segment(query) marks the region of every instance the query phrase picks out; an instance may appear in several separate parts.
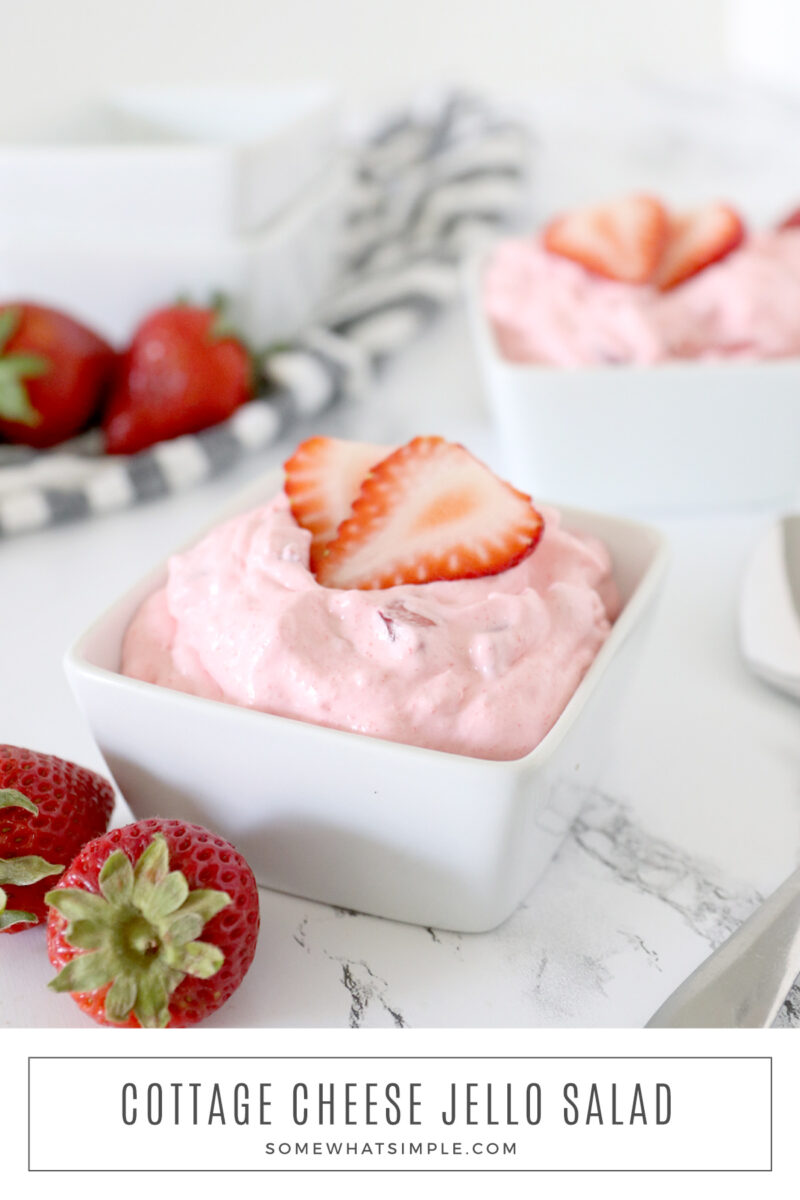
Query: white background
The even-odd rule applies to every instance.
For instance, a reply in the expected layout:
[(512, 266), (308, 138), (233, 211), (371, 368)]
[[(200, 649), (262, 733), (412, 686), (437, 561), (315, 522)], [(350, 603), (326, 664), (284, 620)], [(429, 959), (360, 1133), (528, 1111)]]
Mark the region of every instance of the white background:
[(272, 83), (300, 77), (322, 77), (340, 86), (347, 100), (384, 97), (432, 82), (453, 80), (523, 92), (533, 86), (582, 84), (652, 76), (694, 80), (725, 75), (731, 68), (745, 68), (777, 82), (793, 82), (800, 13), (792, 0), (529, 0), (224, 0), (0, 0), (3, 64), (0, 76), (0, 136), (25, 132), (41, 121), (62, 115), (71, 104), (110, 87), (147, 82)]

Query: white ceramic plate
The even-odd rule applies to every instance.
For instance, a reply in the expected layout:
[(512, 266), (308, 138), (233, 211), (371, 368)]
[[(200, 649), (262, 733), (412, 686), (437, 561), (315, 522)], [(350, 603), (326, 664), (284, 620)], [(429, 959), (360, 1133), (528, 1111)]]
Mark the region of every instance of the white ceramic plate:
[[(136, 816), (164, 815), (199, 822), (231, 839), (248, 858), (260, 884), (333, 904), (415, 923), (467, 931), (490, 929), (511, 914), (551, 859), (568, 828), (570, 814), (559, 809), (573, 782), (591, 783), (597, 774), (616, 710), (616, 693), (631, 669), (635, 638), (664, 570), (667, 551), (661, 534), (645, 524), (561, 507), (566, 525), (597, 535), (609, 546), (624, 607), (609, 637), (553, 729), (529, 755), (515, 761), (491, 761), (413, 747), (198, 698), (122, 676), (118, 672), (123, 634), (139, 603), (166, 578), (163, 562), (104, 614), (66, 653), (66, 672), (111, 771)], [(246, 510), (276, 494), (283, 482), (275, 473), (246, 491), (223, 515)]]
[(512, 480), (535, 495), (568, 495), (578, 503), (620, 510), (684, 512), (776, 503), (800, 494), (800, 358), (754, 362), (676, 362), (668, 364), (566, 368), (511, 363), (500, 354), (484, 310), (481, 290), (484, 256), (470, 263), (465, 274), (471, 325), (489, 406), (497, 427)]

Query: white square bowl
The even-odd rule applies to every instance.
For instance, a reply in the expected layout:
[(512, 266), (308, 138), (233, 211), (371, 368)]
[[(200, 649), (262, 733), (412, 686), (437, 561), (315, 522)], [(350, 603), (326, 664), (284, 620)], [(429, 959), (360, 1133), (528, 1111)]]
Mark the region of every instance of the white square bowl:
[(348, 161), (339, 159), (316, 177), (283, 215), (256, 233), (231, 235), (193, 235), (175, 239), (161, 234), (111, 237), (103, 230), (63, 238), (55, 235), (12, 239), (0, 228), (0, 296), (16, 296), (66, 309), (98, 330), (111, 341), (123, 345), (149, 311), (173, 303), (181, 294), (196, 303), (207, 303), (214, 292), (222, 292), (230, 302), (232, 320), (257, 351), (293, 335), (307, 323), (334, 286), (340, 264), (343, 223), (352, 175)]
[[(196, 697), (119, 675), (122, 637), (137, 607), (166, 577), (163, 562), (104, 614), (66, 653), (67, 676), (111, 771), (137, 818), (159, 815), (198, 822), (231, 839), (247, 857), (261, 885), (349, 908), (422, 925), (467, 931), (492, 929), (514, 910), (549, 863), (569, 826), (559, 805), (560, 782), (592, 783), (609, 739), (617, 689), (625, 684), (644, 616), (663, 574), (667, 552), (660, 532), (645, 524), (561, 507), (567, 525), (601, 537), (609, 547), (623, 608), (608, 638), (556, 724), (532, 753), (514, 761), (491, 761), (395, 743)], [(223, 516), (250, 509), (274, 495), (283, 482), (274, 474), (243, 494)]]
[(800, 494), (800, 358), (754, 362), (680, 362), (651, 365), (606, 365), (571, 368), (510, 362), (501, 354), (483, 305), (481, 281), (486, 256), (471, 261), (465, 273), (470, 322), (489, 404), (513, 483), (535, 494), (569, 495), (577, 503), (619, 510), (681, 513), (782, 503)]
[(320, 83), (266, 88), (190, 86), (155, 86), (122, 90), (19, 141), (0, 141), (0, 228), (7, 239), (81, 235), (124, 237), (198, 238), (252, 233), (277, 216), (336, 156), (338, 105), (332, 90)]

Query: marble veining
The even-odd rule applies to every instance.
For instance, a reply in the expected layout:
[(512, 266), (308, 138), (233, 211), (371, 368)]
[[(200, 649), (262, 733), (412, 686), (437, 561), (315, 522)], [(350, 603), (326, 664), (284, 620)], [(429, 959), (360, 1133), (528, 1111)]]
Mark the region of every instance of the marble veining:
[(341, 964), (342, 972), (342, 983), (350, 996), (349, 1027), (358, 1029), (362, 1023), (366, 1009), (373, 1002), (377, 1003), (391, 1019), (397, 1029), (405, 1027), (406, 1023), (401, 1014), (391, 1006), (386, 997), (388, 986), (387, 981), (378, 977), (365, 962), (352, 963), (344, 960)]
[[(290, 972), (297, 953), (309, 962), (318, 995), (304, 998), (305, 1009), (294, 1013), (295, 1023), (397, 1028), (468, 1024), (494, 1026), (614, 1025), (643, 1024), (671, 990), (747, 917), (762, 897), (756, 889), (730, 879), (711, 864), (647, 830), (631, 805), (599, 789), (578, 788), (570, 782), (560, 785), (573, 794), (560, 799), (559, 808), (579, 808), (554, 861), (518, 910), (498, 930), (478, 935), (404, 925), (329, 906), (263, 893), (264, 937), (273, 945), (286, 945)], [(800, 990), (794, 988), (775, 1023), (781, 1026), (800, 1026)], [(274, 1023), (293, 1023), (279, 1016)]]
[(711, 865), (695, 861), (679, 847), (649, 835), (634, 822), (625, 806), (600, 792), (592, 792), (583, 806), (571, 829), (571, 837), (586, 854), (607, 866), (621, 882), (672, 907), (698, 935), (715, 948), (733, 932), (763, 898), (751, 888), (720, 880)]
[[(678, 847), (649, 835), (635, 824), (625, 806), (600, 792), (593, 792), (585, 802), (570, 831), (570, 836), (584, 852), (606, 865), (619, 880), (675, 909), (693, 930), (707, 940), (712, 951), (731, 935), (765, 897), (751, 887), (721, 881), (711, 866), (694, 860)], [(774, 1024), (778, 1027), (800, 1026), (800, 980), (793, 987), (786, 999)], [(642, 936), (620, 930), (631, 945), (642, 950), (652, 966), (661, 971), (658, 951), (646, 945)]]

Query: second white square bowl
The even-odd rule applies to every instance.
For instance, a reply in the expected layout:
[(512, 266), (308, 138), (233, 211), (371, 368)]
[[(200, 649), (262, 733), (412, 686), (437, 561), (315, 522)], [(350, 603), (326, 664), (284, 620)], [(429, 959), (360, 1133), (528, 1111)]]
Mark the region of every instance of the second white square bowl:
[(254, 233), (281, 215), (338, 156), (338, 104), (335, 94), (324, 84), (299, 84), (268, 87), (198, 86), (148, 86), (123, 89), (71, 111), (67, 105), (58, 122), (51, 121), (25, 138), (0, 137), (0, 234), (12, 244), (52, 239), (85, 241), (101, 237), (108, 243), (134, 241), (209, 240)]
[[(646, 612), (662, 576), (667, 553), (662, 536), (649, 525), (562, 507), (566, 525), (601, 537), (609, 548), (624, 607), (606, 642), (552, 730), (531, 753), (515, 761), (489, 761), (381, 740), (199, 698), (119, 675), (122, 640), (129, 621), (144, 598), (165, 580), (166, 564), (162, 563), (97, 621), (68, 651), (64, 666), (108, 765), (137, 818), (159, 815), (201, 823), (231, 839), (247, 857), (261, 885), (344, 907), (418, 924), (467, 931), (492, 929), (514, 910), (550, 862), (569, 825), (558, 810), (563, 781), (591, 784), (597, 774), (617, 705), (617, 692), (625, 683)], [(243, 494), (225, 515), (251, 508), (274, 495), (282, 481), (274, 475)]]
[(499, 434), (510, 476), (515, 484), (537, 495), (568, 495), (578, 503), (621, 510), (681, 513), (781, 503), (800, 495), (800, 358), (762, 361), (681, 361), (652, 365), (607, 365), (570, 368), (511, 362), (501, 355), (484, 308), (481, 281), (485, 256), (471, 262), (465, 272), (470, 321), (489, 406)]

